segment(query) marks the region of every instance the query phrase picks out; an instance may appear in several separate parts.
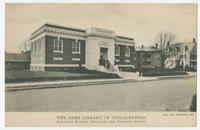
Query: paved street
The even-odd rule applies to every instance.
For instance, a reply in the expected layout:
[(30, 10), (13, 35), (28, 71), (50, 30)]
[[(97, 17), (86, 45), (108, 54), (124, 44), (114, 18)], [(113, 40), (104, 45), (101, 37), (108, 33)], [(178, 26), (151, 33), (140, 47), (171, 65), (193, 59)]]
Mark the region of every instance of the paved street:
[(6, 91), (6, 111), (16, 111), (39, 112), (44, 112), (48, 111), (53, 112), (68, 112), (74, 111), (78, 112), (97, 111), (102, 111), (106, 112), (111, 111), (176, 111), (174, 110), (182, 111), (186, 110), (190, 104), (193, 96), (196, 92), (196, 78), (182, 78), (180, 79), (168, 79), (156, 81), (134, 82), (129, 83), (113, 84), (96, 85), (88, 86), (70, 87), (64, 88), (42, 89), (29, 90), (19, 91)]

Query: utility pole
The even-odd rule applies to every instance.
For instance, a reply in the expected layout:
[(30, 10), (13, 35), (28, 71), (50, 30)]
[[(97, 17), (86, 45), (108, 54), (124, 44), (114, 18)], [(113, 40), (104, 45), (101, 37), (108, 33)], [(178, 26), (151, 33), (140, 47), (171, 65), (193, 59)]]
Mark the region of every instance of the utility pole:
[(185, 50), (186, 48), (184, 44), (183, 51), (183, 55), (184, 53), (183, 58), (183, 70), (185, 73), (185, 69), (186, 59), (186, 54)]

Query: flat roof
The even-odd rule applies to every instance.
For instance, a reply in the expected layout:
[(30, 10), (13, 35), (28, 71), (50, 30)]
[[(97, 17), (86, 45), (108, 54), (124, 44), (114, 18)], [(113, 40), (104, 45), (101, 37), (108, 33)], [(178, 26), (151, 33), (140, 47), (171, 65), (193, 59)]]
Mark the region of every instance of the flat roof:
[(5, 62), (30, 62), (30, 54), (15, 53), (5, 53)]
[[(46, 23), (44, 24), (32, 33), (30, 34), (32, 35), (38, 31), (42, 28), (44, 27), (48, 27), (58, 29), (69, 30), (79, 32), (86, 33), (86, 30), (82, 29), (81, 29), (70, 27), (63, 26), (49, 23)], [(117, 38), (128, 40), (134, 40), (134, 38), (122, 36), (116, 35), (114, 36)]]

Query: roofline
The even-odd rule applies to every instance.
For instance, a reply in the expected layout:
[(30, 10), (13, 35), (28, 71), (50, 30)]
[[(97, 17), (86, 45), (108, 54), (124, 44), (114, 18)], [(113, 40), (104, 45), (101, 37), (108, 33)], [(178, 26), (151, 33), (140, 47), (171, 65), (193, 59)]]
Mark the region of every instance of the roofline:
[(190, 41), (186, 42), (177, 42), (170, 45), (182, 44), (187, 44), (190, 43), (188, 44), (193, 43), (198, 43), (195, 41), (196, 42)]
[(134, 38), (127, 37), (116, 35), (117, 39), (118, 38), (129, 40), (134, 40)]
[[(86, 30), (76, 28), (63, 26), (61, 25), (53, 24), (49, 23), (45, 23), (32, 33), (31, 32), (31, 36), (29, 37), (31, 37), (39, 31), (43, 29), (42, 28), (46, 27), (58, 29), (71, 30), (72, 31), (86, 33)], [(134, 38), (123, 36), (118, 35), (114, 35), (114, 38), (117, 39), (117, 38), (125, 40), (134, 41)]]
[[(138, 46), (135, 47), (137, 47), (141, 50), (134, 49), (138, 52), (159, 52), (160, 50), (158, 47), (157, 50), (155, 46), (146, 46), (143, 48), (142, 48)], [(149, 47), (149, 48), (151, 47), (155, 50), (144, 50), (145, 47)]]
[(38, 31), (46, 25), (44, 24), (41, 26), (33, 32), (32, 31), (31, 36)]
[(85, 30), (76, 28), (63, 26), (49, 23), (46, 23), (44, 24), (35, 31), (32, 33), (30, 34), (32, 35), (41, 29), (41, 28), (46, 27), (56, 28), (61, 29), (74, 31), (81, 32), (85, 33), (87, 31)]

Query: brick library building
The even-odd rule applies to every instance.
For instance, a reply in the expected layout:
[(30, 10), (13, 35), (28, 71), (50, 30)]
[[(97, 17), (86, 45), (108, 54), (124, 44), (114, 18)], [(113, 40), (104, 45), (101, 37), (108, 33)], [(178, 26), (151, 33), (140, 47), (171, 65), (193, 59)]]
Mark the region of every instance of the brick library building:
[(67, 70), (72, 68), (83, 67), (90, 70), (105, 71), (114, 71), (117, 69), (129, 68), (133, 68), (136, 61), (135, 54), (136, 56), (135, 49), (135, 43), (133, 38), (125, 37), (116, 35), (114, 31), (106, 29), (98, 28), (90, 28), (85, 30), (66, 27), (61, 26), (52, 24), (45, 24), (31, 34), (30, 38), (31, 46), (31, 62), (30, 69), (33, 71), (45, 71), (54, 70), (61, 71)]

